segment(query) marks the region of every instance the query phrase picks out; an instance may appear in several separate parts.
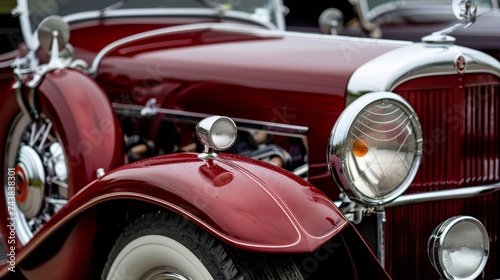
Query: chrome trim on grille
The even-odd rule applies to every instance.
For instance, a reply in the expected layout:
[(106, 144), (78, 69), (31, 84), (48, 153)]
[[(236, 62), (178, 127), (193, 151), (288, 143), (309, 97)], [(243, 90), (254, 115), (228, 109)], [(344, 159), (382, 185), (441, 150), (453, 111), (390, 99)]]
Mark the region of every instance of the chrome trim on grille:
[(385, 233), (386, 215), (385, 211), (381, 211), (383, 212), (378, 212), (376, 213), (377, 219), (377, 258), (382, 267), (385, 269), (386, 265), (385, 256), (386, 255), (385, 248)]
[(421, 77), (458, 74), (455, 68), (455, 60), (458, 55), (463, 55), (467, 64), (467, 69), (465, 74), (474, 73), (489, 73), (500, 77), (500, 62), (492, 57), (479, 51), (463, 47), (451, 45), (431, 45), (420, 43), (416, 43), (409, 46), (396, 49), (382, 55), (372, 60), (358, 68), (353, 74), (348, 82), (347, 93), (347, 105), (351, 103), (356, 98), (368, 92), (385, 91), (392, 91), (399, 85), (409, 80)]
[[(234, 118), (230, 117), (236, 124), (239, 130), (249, 131), (258, 130), (266, 131), (276, 135), (290, 136), (295, 137), (306, 137), (304, 136), (309, 130), (309, 128), (305, 126), (291, 125), (278, 123), (250, 120), (246, 119)], [(198, 113), (162, 108), (157, 108), (154, 117), (170, 121), (175, 121), (193, 124), (197, 124), (202, 119), (211, 116), (211, 114)], [(134, 117), (145, 117), (140, 113), (145, 107), (143, 106), (118, 103), (113, 103), (112, 105), (117, 115), (122, 115)]]
[(500, 190), (500, 183), (495, 183), (495, 184), (483, 186), (469, 187), (447, 190), (428, 192), (424, 193), (412, 194), (404, 195), (399, 197), (395, 200), (385, 205), (385, 208), (394, 207), (413, 204), (427, 202), (437, 201), (441, 200), (462, 199), (471, 198), (492, 193)]
[(237, 32), (239, 33), (253, 35), (266, 38), (279, 38), (283, 35), (277, 32), (265, 32), (268, 30), (253, 28), (235, 24), (213, 23), (201, 23), (199, 24), (193, 24), (169, 27), (157, 29), (136, 34), (120, 39), (104, 47), (96, 56), (89, 71), (91, 75), (95, 76), (97, 72), (99, 65), (104, 57), (107, 54), (120, 46), (131, 42), (162, 35), (173, 34), (185, 32), (207, 30), (213, 30), (225, 32)]

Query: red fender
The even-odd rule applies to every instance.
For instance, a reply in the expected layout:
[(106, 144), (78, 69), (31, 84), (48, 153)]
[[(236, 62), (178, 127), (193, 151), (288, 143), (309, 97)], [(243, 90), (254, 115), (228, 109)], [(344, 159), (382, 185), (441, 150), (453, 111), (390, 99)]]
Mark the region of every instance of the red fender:
[(25, 252), (33, 250), (66, 222), (99, 204), (109, 200), (126, 199), (138, 200), (154, 204), (176, 212), (195, 222), (209, 232), (231, 245), (242, 249), (263, 252), (287, 253), (294, 252), (311, 252), (326, 242), (349, 224), (330, 199), (309, 183), (278, 167), (259, 161), (234, 155), (222, 154), (215, 160), (205, 162), (199, 159), (197, 154), (184, 153), (149, 159), (121, 167), (92, 182), (78, 193), (43, 227), (26, 247)]
[(208, 231), (233, 246), (247, 250), (266, 252), (311, 252), (333, 236), (348, 223), (329, 198), (307, 182), (282, 169), (266, 163), (234, 155), (222, 154), (216, 160), (204, 162), (198, 158), (197, 154), (186, 153), (177, 155), (160, 157), (148, 160), (121, 168), (84, 189), (72, 202), (72, 207), (77, 202), (82, 205), (93, 202), (119, 198), (137, 199), (157, 204), (181, 214), (195, 222)]
[[(68, 179), (68, 196), (71, 197), (89, 183), (96, 178), (96, 170), (101, 167), (107, 172), (124, 164), (123, 136), (117, 119), (104, 92), (93, 80), (81, 72), (71, 69), (64, 69), (47, 73), (38, 87), (39, 99), (39, 112), (50, 119), (62, 142), (64, 147), (69, 168)], [(7, 171), (12, 166), (5, 166), (5, 152), (10, 127), (13, 120), (20, 112), (13, 90), (6, 92), (2, 92), (0, 98), (0, 133), (1, 137), (0, 162), (1, 169), (0, 180), (5, 183)], [(0, 191), (0, 217), (3, 221), (7, 221), (8, 215), (5, 203), (5, 192)], [(22, 260), (30, 250), (23, 250), (23, 246), (18, 242), (16, 242), (17, 261)], [(2, 226), (0, 230), (3, 236), (8, 236), (9, 230), (6, 226)], [(37, 247), (36, 236), (25, 247)], [(0, 271), (0, 275), (7, 271), (5, 266)], [(4, 246), (8, 246), (6, 238), (3, 238)]]
[(104, 92), (92, 79), (78, 71), (70, 69), (64, 69), (48, 73), (39, 86), (41, 111), (45, 113), (53, 122), (58, 131), (64, 131), (63, 135), (60, 135), (62, 141), (65, 145), (65, 150), (69, 166), (73, 168), (77, 166), (80, 172), (71, 174), (69, 180), (74, 184), (70, 184), (69, 195), (70, 197), (88, 183), (96, 178), (96, 170), (102, 167), (106, 173), (124, 164), (125, 160), (123, 137), (119, 123)]

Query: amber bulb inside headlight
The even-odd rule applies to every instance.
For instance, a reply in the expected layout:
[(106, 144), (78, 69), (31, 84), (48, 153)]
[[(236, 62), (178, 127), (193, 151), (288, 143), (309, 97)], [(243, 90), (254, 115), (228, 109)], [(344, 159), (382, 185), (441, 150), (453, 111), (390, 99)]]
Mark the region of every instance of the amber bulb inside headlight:
[(356, 139), (353, 144), (352, 150), (353, 150), (354, 155), (358, 157), (362, 157), (366, 155), (368, 152), (369, 151), (368, 142), (366, 139)]
[[(352, 153), (347, 152), (345, 164), (349, 167), (347, 168), (349, 179), (359, 186), (358, 190), (369, 196), (378, 197), (382, 197), (393, 191), (406, 177), (414, 159), (416, 150), (415, 140), (415, 134), (410, 124), (410, 116), (399, 107), (391, 102), (379, 101), (365, 109), (355, 120), (349, 132), (348, 142), (354, 142)], [(370, 154), (368, 152), (368, 144), (366, 139), (369, 139), (371, 146)]]

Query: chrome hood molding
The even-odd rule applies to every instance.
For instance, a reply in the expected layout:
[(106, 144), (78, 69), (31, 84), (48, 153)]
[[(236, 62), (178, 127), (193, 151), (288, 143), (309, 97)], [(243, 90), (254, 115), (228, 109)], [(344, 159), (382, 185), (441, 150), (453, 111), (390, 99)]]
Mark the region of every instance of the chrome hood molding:
[(456, 66), (457, 60), (461, 55), (465, 60), (466, 67), (461, 74), (476, 73), (489, 73), (500, 77), (500, 62), (488, 55), (472, 49), (453, 45), (434, 45), (422, 43), (416, 43), (408, 46), (392, 50), (370, 61), (357, 69), (350, 78), (347, 89), (347, 104), (349, 104), (358, 97), (366, 93), (380, 91), (392, 91), (401, 84), (409, 80), (421, 77), (435, 76), (457, 74), (458, 71)]

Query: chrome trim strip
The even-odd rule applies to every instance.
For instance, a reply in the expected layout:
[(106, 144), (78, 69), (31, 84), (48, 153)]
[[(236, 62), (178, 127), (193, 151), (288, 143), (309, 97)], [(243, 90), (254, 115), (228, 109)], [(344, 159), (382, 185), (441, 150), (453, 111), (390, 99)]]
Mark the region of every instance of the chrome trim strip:
[(421, 43), (416, 43), (409, 46), (396, 49), (379, 56), (358, 68), (353, 74), (348, 82), (347, 93), (347, 105), (358, 97), (368, 92), (385, 91), (392, 91), (401, 84), (409, 80), (422, 77), (457, 74), (455, 67), (455, 60), (458, 55), (463, 55), (467, 63), (467, 69), (465, 74), (472, 73), (489, 73), (500, 77), (500, 62), (487, 54), (468, 48), (452, 45), (432, 45)]
[[(15, 62), (15, 58), (10, 59), (5, 61), (0, 61), (0, 68), (2, 68), (15, 67), (14, 62)], [(8, 77), (10, 77), (10, 74), (9, 76), (5, 75)], [(1, 75), (0, 78), (3, 78)]]
[[(278, 123), (250, 120), (246, 119), (234, 118), (230, 117), (236, 124), (239, 130), (248, 131), (258, 130), (267, 131), (273, 134), (294, 137), (306, 137), (304, 136), (309, 130), (309, 128), (305, 126), (291, 125)], [(157, 108), (155, 118), (159, 118), (170, 121), (176, 121), (193, 124), (197, 124), (202, 119), (213, 115), (210, 114), (199, 113), (161, 108)], [(113, 108), (118, 115), (122, 115), (136, 117), (145, 117), (140, 113), (144, 106), (124, 104), (120, 103), (112, 103)]]
[(117, 40), (103, 48), (96, 56), (89, 71), (91, 75), (95, 76), (97, 72), (100, 63), (106, 54), (124, 44), (143, 39), (162, 35), (201, 30), (213, 30), (227, 32), (238, 32), (244, 34), (248, 34), (268, 38), (278, 38), (283, 36), (276, 32), (268, 32), (267, 30), (254, 28), (235, 24), (217, 23), (202, 23), (198, 24), (192, 24), (168, 27), (157, 29), (136, 34)]
[(386, 254), (385, 245), (385, 233), (386, 215), (385, 211), (381, 211), (383, 212), (378, 212), (374, 215), (377, 215), (377, 259), (378, 259), (381, 266), (385, 269), (385, 262), (386, 264), (385, 258)]
[(462, 199), (477, 197), (478, 196), (490, 194), (497, 191), (500, 191), (500, 183), (496, 183), (491, 185), (471, 187), (467, 187), (449, 190), (436, 191), (423, 193), (404, 195), (399, 197), (395, 200), (385, 205), (385, 208), (394, 207), (413, 204), (427, 202), (437, 201), (441, 200)]
[(366, 44), (379, 44), (397, 46), (408, 46), (413, 44), (413, 42), (409, 41), (386, 39), (365, 38), (359, 37), (355, 37), (343, 35), (333, 35), (323, 34), (309, 33), (294, 31), (275, 31), (275, 34), (282, 34), (283, 38), (285, 36), (288, 38), (297, 38), (330, 41), (335, 42), (341, 44), (345, 44), (344, 47), (347, 48), (361, 49), (366, 47), (365, 43)]
[(230, 19), (253, 23), (260, 26), (273, 30), (279, 29), (278, 27), (271, 23), (257, 20), (248, 13), (240, 11), (233, 11), (229, 10), (224, 12), (222, 15), (217, 11), (213, 9), (203, 8), (138, 8), (134, 9), (129, 9), (111, 10), (107, 11), (103, 14), (99, 11), (89, 11), (72, 14), (63, 17), (69, 23), (88, 20), (97, 19), (128, 17), (145, 17), (149, 16), (180, 17), (186, 17), (190, 16), (197, 17), (208, 17)]

